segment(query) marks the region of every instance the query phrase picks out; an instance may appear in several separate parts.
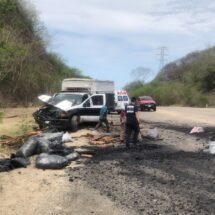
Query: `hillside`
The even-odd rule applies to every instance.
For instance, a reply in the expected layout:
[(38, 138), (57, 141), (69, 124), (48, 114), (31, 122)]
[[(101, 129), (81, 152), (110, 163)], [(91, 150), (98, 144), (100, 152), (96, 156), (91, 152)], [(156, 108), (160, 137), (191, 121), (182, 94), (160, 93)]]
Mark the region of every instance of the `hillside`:
[(44, 32), (44, 27), (38, 22), (36, 14), (32, 8), (32, 6), (28, 4), (28, 6), (24, 0), (0, 0), (0, 102), (0, 106), (7, 106), (19, 104), (27, 104), (34, 101), (38, 94), (43, 93), (51, 93), (60, 89), (61, 80), (66, 77), (80, 77), (81, 75), (80, 71), (76, 69), (68, 67), (56, 54), (48, 53), (46, 49), (46, 42), (43, 38)]
[(144, 94), (147, 95), (151, 95), (162, 105), (175, 105), (173, 104), (188, 106), (215, 106), (215, 47), (214, 47), (201, 51), (191, 53), (184, 57), (168, 64), (160, 71), (155, 79), (150, 83), (134, 88), (129, 88), (129, 84), (127, 88), (131, 95), (139, 96)]
[(176, 61), (166, 65), (157, 76), (155, 80), (158, 81), (181, 81), (196, 87), (203, 92), (210, 92), (214, 90), (215, 90), (215, 47), (199, 52), (194, 52), (189, 54), (185, 57)]

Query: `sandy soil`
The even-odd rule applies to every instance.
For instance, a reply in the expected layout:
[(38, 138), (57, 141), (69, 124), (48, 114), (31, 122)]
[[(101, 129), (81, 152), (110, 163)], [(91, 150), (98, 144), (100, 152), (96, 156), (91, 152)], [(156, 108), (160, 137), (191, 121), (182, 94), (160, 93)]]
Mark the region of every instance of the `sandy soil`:
[(37, 109), (36, 107), (32, 107), (30, 108), (14, 108), (0, 109), (0, 111), (4, 113), (4, 115), (1, 123), (0, 124), (0, 135), (16, 136), (21, 134), (23, 129), (26, 129), (27, 127), (31, 127), (34, 125), (34, 121), (32, 117), (32, 113)]
[(68, 178), (64, 171), (65, 170), (57, 171), (46, 171), (38, 170), (33, 167), (30, 167), (26, 169), (15, 170), (9, 173), (1, 173), (0, 182), (0, 199), (1, 205), (0, 210), (0, 214), (5, 215), (32, 214), (32, 215), (47, 214), (81, 214), (85, 215), (92, 214), (123, 214), (123, 211), (116, 207), (111, 200), (106, 197), (101, 195), (98, 190), (92, 188), (85, 183), (77, 181), (73, 183), (69, 182)]
[[(215, 173), (214, 169), (215, 161), (215, 156), (202, 152), (208, 141), (208, 136), (215, 134), (215, 128), (209, 123), (204, 134), (194, 135), (189, 134), (190, 129), (193, 125), (193, 121), (189, 123), (189, 119), (185, 122), (180, 115), (176, 117), (172, 114), (168, 115), (168, 108), (165, 116), (164, 109), (157, 112), (142, 112), (144, 121), (141, 125), (141, 134), (146, 134), (149, 128), (157, 127), (160, 135), (160, 140), (150, 140), (144, 137), (138, 148), (134, 148), (129, 151), (125, 150), (123, 145), (117, 144), (113, 147), (100, 149), (93, 147), (95, 154), (92, 158), (83, 158), (75, 162), (63, 170), (45, 171), (39, 170), (34, 167), (33, 162), (31, 166), (25, 169), (19, 169), (9, 172), (0, 173), (0, 214), (6, 215), (27, 214), (39, 215), (42, 214), (68, 214), (81, 215), (96, 214), (100, 215), (117, 214), (115, 215), (128, 214), (215, 214), (215, 187), (214, 189)], [(84, 129), (72, 134), (73, 142), (67, 144), (76, 148), (84, 147), (91, 147), (88, 143), (87, 133), (96, 134), (95, 131), (88, 129)], [(114, 115), (109, 118), (119, 125), (118, 115)], [(112, 132), (118, 132), (118, 127), (113, 125)]]

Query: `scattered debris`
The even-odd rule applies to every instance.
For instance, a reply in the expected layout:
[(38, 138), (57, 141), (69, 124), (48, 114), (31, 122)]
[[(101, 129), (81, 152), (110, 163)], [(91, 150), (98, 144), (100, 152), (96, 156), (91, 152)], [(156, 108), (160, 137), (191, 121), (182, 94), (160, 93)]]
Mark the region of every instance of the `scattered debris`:
[(37, 135), (41, 133), (41, 131), (34, 131), (32, 132), (31, 132), (25, 135), (16, 137), (13, 137), (5, 135), (0, 136), (0, 145), (12, 145), (16, 144), (20, 142), (23, 142), (23, 140), (29, 137)]
[(72, 141), (71, 135), (67, 132), (64, 134), (63, 133), (62, 140), (63, 143), (70, 142)]
[(102, 145), (106, 143), (103, 141), (98, 141), (90, 140), (89, 144), (90, 143), (92, 145)]
[(19, 116), (17, 115), (13, 115), (5, 117), (6, 118), (15, 118)]
[(26, 168), (30, 163), (27, 159), (18, 157), (14, 157), (14, 155), (12, 155), (11, 158), (1, 159), (0, 160), (0, 172), (8, 171), (18, 168)]
[(95, 153), (96, 152), (92, 149), (84, 147), (80, 148), (75, 148), (74, 151), (77, 152), (82, 155), (83, 154), (89, 154), (94, 155)]
[[(68, 132), (65, 133), (61, 132), (54, 132), (50, 131), (41, 131), (33, 132), (25, 136), (14, 138), (6, 136), (1, 137), (0, 144), (10, 144), (19, 141), (24, 144), (18, 149), (13, 159), (23, 160), (26, 160), (26, 165), (19, 165), (25, 167), (30, 163), (27, 163), (28, 158), (32, 156), (37, 155), (36, 160), (36, 167), (42, 169), (58, 169), (63, 168), (69, 164), (69, 162), (76, 160), (79, 158), (83, 159), (84, 158), (88, 159), (93, 157), (96, 151), (91, 148), (73, 148), (64, 146), (65, 142), (70, 142), (73, 140)], [(90, 145), (93, 145), (99, 148), (103, 148), (114, 147), (114, 144), (119, 143), (119, 133), (92, 133), (86, 132), (88, 133), (82, 133), (80, 137), (86, 137), (88, 140)], [(4, 168), (10, 171), (16, 167)], [(74, 134), (73, 138), (77, 138)], [(6, 160), (8, 165), (9, 160)]]
[(57, 155), (52, 155), (43, 153), (39, 155), (36, 160), (36, 167), (40, 169), (61, 169), (67, 166), (69, 161), (65, 158), (61, 156)]
[(35, 154), (36, 152), (37, 145), (38, 141), (38, 139), (34, 137), (30, 137), (21, 147), (17, 152), (16, 155), (16, 157), (20, 157), (25, 158), (29, 157)]
[(91, 154), (81, 154), (81, 157), (92, 158), (94, 156)]
[(77, 160), (80, 156), (78, 152), (74, 152), (72, 153), (71, 153), (65, 156), (65, 157), (68, 161), (72, 161)]
[(151, 139), (155, 139), (153, 140), (159, 139), (159, 134), (157, 128), (156, 127), (152, 129), (149, 129), (145, 137)]
[[(57, 169), (65, 167), (69, 162), (76, 160), (80, 156), (78, 152), (76, 152), (71, 148), (64, 146), (65, 141), (71, 140), (69, 133), (63, 134), (63, 132), (57, 132), (53, 133), (49, 132), (43, 132), (45, 133), (40, 133), (36, 136), (30, 136), (24, 143), (17, 151), (13, 158), (1, 160), (2, 165), (1, 167), (1, 171), (8, 171), (17, 168), (21, 167), (25, 167), (29, 164), (27, 161), (28, 158), (34, 155), (40, 155), (36, 159), (36, 167), (43, 169)], [(9, 143), (17, 141), (22, 137), (16, 138), (6, 137), (0, 142), (5, 144), (5, 139), (8, 144)], [(23, 136), (22, 139), (23, 141)]]
[(89, 143), (92, 145), (99, 145), (97, 146), (105, 145), (110, 144), (108, 145), (115, 143), (120, 143), (119, 136), (119, 134), (112, 134), (106, 133), (108, 134), (96, 135), (98, 136), (93, 136), (92, 139), (90, 139)]
[(190, 130), (190, 134), (199, 133), (200, 133), (204, 132), (204, 128), (202, 127), (193, 127), (191, 131)]
[(209, 140), (209, 153), (214, 154), (215, 154), (215, 140), (211, 140), (210, 142)]

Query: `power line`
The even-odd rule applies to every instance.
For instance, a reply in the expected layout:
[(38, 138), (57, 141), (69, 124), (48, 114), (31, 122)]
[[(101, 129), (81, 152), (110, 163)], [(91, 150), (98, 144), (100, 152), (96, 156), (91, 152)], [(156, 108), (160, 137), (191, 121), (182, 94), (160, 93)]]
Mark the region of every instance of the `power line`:
[(159, 57), (159, 70), (161, 70), (164, 66), (167, 60), (167, 58), (168, 54), (166, 53), (168, 50), (168, 48), (164, 46), (158, 48), (159, 50), (159, 55), (158, 53)]

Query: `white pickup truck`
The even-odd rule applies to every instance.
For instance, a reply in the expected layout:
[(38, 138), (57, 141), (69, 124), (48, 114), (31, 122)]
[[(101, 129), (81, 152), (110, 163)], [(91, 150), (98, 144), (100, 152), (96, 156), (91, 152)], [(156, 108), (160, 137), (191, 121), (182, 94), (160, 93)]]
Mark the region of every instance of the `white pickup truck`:
[[(70, 130), (75, 131), (78, 129), (78, 125), (83, 122), (99, 122), (99, 115), (101, 107), (106, 104), (110, 112), (114, 109), (114, 84), (110, 81), (99, 81), (99, 85), (96, 85), (93, 80), (85, 79), (66, 79), (67, 81), (63, 80), (62, 89), (67, 89), (67, 91), (62, 91), (53, 95), (52, 97), (44, 95), (37, 97), (45, 104), (40, 109), (33, 113), (35, 120), (41, 128), (46, 127), (53, 127), (59, 130)], [(107, 85), (103, 87), (102, 83), (106, 83), (110, 84), (108, 89)]]

